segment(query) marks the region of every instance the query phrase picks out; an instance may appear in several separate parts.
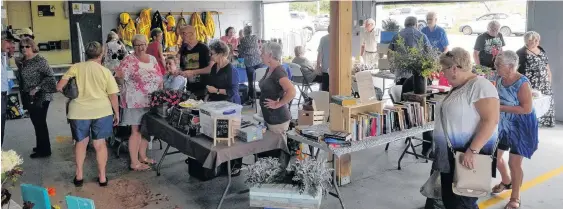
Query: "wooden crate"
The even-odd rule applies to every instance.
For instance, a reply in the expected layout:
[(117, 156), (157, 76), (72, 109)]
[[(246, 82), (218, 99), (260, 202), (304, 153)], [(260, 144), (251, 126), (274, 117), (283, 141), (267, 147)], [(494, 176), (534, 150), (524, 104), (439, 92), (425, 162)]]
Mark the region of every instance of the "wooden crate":
[(265, 184), (258, 187), (251, 187), (249, 193), (250, 203), (250, 207), (280, 208), (302, 209), (303, 208), (317, 209), (320, 208), (322, 197), (322, 193), (319, 187), (319, 190), (316, 196), (311, 196), (306, 192), (300, 195), (298, 188), (288, 184)]
[(298, 113), (298, 125), (314, 125), (321, 124), (325, 121), (324, 118), (324, 111), (311, 111), (299, 110)]
[[(338, 131), (350, 133), (352, 132), (351, 116), (355, 114), (362, 113), (372, 112), (383, 113), (384, 104), (381, 100), (368, 103), (362, 103), (354, 105), (348, 106), (341, 106), (337, 104), (331, 103), (330, 106), (330, 127), (331, 131)], [(336, 159), (336, 165), (337, 181), (340, 186), (345, 185), (351, 182), (351, 154), (343, 155)], [(329, 156), (329, 159), (332, 160), (332, 156)]]

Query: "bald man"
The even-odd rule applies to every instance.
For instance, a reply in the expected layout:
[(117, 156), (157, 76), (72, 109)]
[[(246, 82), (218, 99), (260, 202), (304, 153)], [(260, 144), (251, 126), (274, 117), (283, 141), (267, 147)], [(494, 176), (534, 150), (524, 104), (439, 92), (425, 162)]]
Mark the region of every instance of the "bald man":
[(201, 99), (204, 97), (206, 90), (207, 80), (206, 82), (208, 72), (213, 64), (210, 60), (210, 51), (207, 45), (199, 42), (196, 38), (195, 30), (193, 26), (188, 25), (186, 26), (180, 26), (179, 32), (183, 42), (176, 57), (180, 60), (180, 68), (183, 72), (183, 75), (188, 78), (186, 89), (194, 94)]
[(421, 29), (421, 32), (425, 34), (428, 38), (432, 47), (440, 51), (441, 52), (447, 52), (449, 43), (447, 35), (445, 30), (437, 25), (437, 16), (435, 12), (429, 12), (426, 17), (427, 25), (427, 26)]
[(375, 27), (375, 19), (370, 18), (365, 21), (364, 30), (360, 34), (361, 53), (359, 54), (364, 58), (364, 63), (373, 65), (377, 64), (377, 60), (378, 60), (376, 52), (377, 50), (377, 45), (380, 40), (380, 30)]

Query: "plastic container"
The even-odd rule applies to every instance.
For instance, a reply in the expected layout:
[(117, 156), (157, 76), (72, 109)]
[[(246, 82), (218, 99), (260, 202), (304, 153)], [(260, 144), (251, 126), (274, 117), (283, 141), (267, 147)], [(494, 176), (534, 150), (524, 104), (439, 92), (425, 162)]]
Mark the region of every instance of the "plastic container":
[(213, 123), (214, 119), (218, 117), (226, 117), (241, 118), (241, 114), (243, 106), (241, 105), (225, 101), (220, 101), (218, 102), (208, 102), (203, 104), (199, 106), (200, 112), (200, 117), (201, 133), (209, 137), (213, 137), (214, 124)]

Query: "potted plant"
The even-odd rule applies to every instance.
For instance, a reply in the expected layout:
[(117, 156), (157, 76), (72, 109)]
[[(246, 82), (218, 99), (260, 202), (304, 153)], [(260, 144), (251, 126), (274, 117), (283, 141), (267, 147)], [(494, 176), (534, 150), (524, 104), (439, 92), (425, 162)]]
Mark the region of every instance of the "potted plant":
[(380, 39), (380, 43), (386, 44), (390, 43), (393, 37), (399, 32), (400, 28), (400, 26), (396, 20), (390, 18), (388, 19), (383, 21), (383, 26), (382, 24), (383, 31), (381, 32)]
[(11, 198), (11, 194), (7, 188), (7, 183), (10, 182), (12, 183), (11, 187), (23, 173), (23, 171), (20, 166), (23, 162), (20, 156), (13, 150), (3, 151), (1, 153), (2, 164), (1, 162), (1, 182), (2, 186), (1, 193), (1, 205), (3, 206), (9, 202)]
[(168, 111), (169, 108), (177, 105), (181, 102), (182, 102), (185, 97), (184, 96), (184, 92), (180, 90), (159, 90), (154, 92), (150, 94), (151, 100), (151, 106), (152, 110), (162, 117), (166, 118)]
[(438, 60), (440, 52), (432, 47), (425, 45), (422, 38), (419, 39), (416, 47), (411, 47), (406, 45), (404, 38), (399, 35), (399, 36), (395, 45), (395, 50), (390, 52), (390, 68), (396, 72), (394, 73), (400, 77), (407, 77), (413, 76), (414, 88), (414, 94), (422, 94), (426, 93), (427, 79), (435, 73), (440, 71), (441, 67)]
[(322, 197), (331, 188), (331, 173), (332, 169), (326, 167), (322, 161), (317, 161), (310, 158), (299, 159), (287, 169), (283, 169), (277, 158), (261, 158), (254, 164), (242, 168), (247, 171), (245, 183), (250, 187), (250, 207), (257, 207), (297, 208), (319, 208)]

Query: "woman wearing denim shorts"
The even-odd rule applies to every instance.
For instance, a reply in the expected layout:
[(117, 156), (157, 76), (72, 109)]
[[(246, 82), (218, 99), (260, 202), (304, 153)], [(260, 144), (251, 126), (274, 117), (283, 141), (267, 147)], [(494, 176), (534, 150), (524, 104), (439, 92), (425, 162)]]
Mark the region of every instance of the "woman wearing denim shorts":
[(88, 43), (85, 47), (85, 50), (88, 61), (75, 64), (65, 73), (57, 86), (57, 91), (62, 91), (63, 87), (67, 84), (70, 78), (75, 78), (78, 89), (79, 95), (69, 103), (67, 116), (70, 123), (73, 139), (77, 142), (75, 145), (76, 175), (73, 181), (76, 187), (82, 186), (84, 177), (83, 174), (83, 166), (86, 155), (86, 149), (91, 138), (96, 152), (96, 157), (98, 165), (98, 182), (100, 186), (107, 186), (108, 180), (106, 176), (106, 166), (108, 155), (105, 139), (111, 136), (113, 127), (119, 121), (118, 100), (117, 94), (119, 91), (117, 84), (109, 69), (105, 68), (101, 63), (104, 52), (102, 45), (96, 41)]

